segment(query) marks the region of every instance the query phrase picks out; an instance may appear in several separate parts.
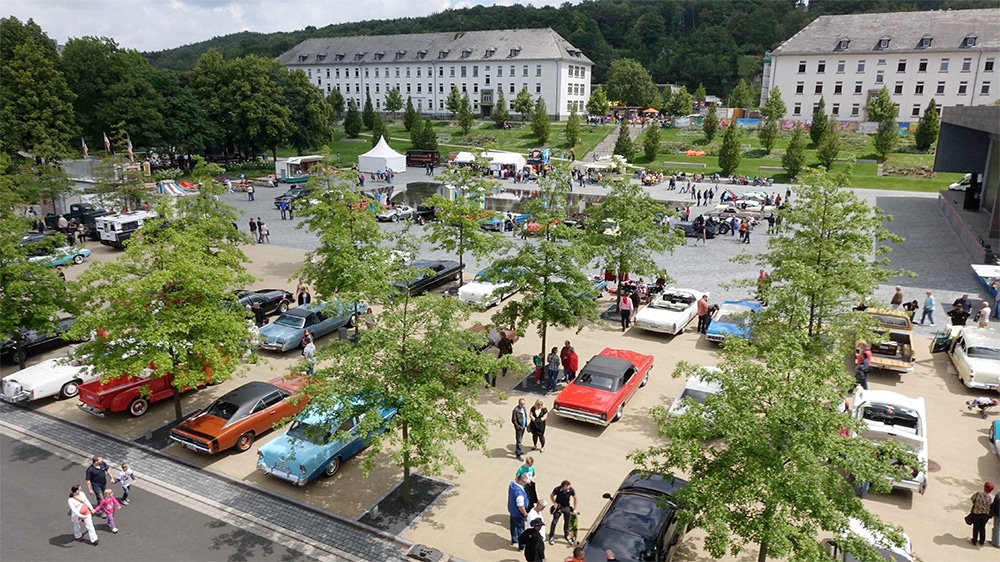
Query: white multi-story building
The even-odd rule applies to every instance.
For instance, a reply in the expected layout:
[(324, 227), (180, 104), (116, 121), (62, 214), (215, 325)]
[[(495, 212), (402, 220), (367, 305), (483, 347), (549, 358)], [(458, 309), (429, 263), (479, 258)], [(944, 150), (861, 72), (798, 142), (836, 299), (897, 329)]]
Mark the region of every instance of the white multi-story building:
[(533, 98), (544, 97), (549, 115), (557, 119), (567, 117), (573, 108), (582, 113), (590, 94), (590, 78), (593, 62), (551, 28), (375, 36), (353, 36), (308, 39), (280, 56), (277, 60), (290, 69), (301, 69), (325, 95), (337, 88), (347, 100), (354, 100), (359, 108), (363, 106), (366, 93), (370, 94), (374, 108), (383, 111), (386, 95), (394, 88), (398, 88), (404, 100), (409, 96), (420, 113), (427, 115), (445, 115), (447, 98), (453, 86), (469, 97), (474, 113), (484, 118), (492, 115), (498, 94), (502, 90), (510, 112), (514, 114), (513, 101), (522, 88), (526, 88)]
[(898, 122), (918, 122), (932, 97), (939, 107), (992, 105), (1000, 96), (1000, 75), (996, 66), (1000, 58), (1000, 9), (912, 12), (821, 16), (765, 56), (761, 97), (761, 105), (776, 85), (787, 108), (786, 121), (809, 121), (820, 98), (824, 98), (827, 114), (836, 115), (841, 122), (865, 122), (869, 99), (885, 86), (899, 109)]

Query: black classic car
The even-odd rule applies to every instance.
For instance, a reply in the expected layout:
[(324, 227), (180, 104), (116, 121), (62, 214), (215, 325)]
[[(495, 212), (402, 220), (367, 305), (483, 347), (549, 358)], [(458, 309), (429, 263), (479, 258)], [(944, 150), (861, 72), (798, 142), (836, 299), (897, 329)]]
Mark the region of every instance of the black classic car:
[(418, 270), (417, 276), (408, 282), (399, 281), (393, 283), (401, 291), (406, 291), (413, 296), (423, 294), (430, 289), (446, 282), (460, 279), (464, 265), (452, 260), (419, 260), (411, 263), (407, 266), (407, 270)]
[[(683, 231), (685, 236), (691, 238), (697, 238), (698, 234), (696, 228), (696, 222), (680, 221), (673, 224), (674, 227)], [(713, 239), (718, 233), (718, 225), (714, 221), (705, 223), (705, 239)]]
[(243, 290), (234, 291), (240, 305), (244, 307), (259, 303), (265, 314), (270, 315), (283, 313), (287, 311), (292, 301), (293, 296), (289, 291), (278, 289), (263, 289), (255, 291)]
[[(73, 317), (61, 318), (51, 331), (20, 330), (20, 338), (9, 337), (0, 342), (0, 362), (18, 364), (28, 357), (67, 345), (75, 342), (64, 339), (65, 333), (75, 321)], [(16, 340), (20, 340), (22, 345), (18, 346)]]
[(274, 198), (274, 202), (275, 208), (280, 208), (280, 202), (283, 200), (291, 203), (308, 196), (314, 191), (312, 189), (303, 187), (293, 187), (286, 191), (285, 193)]
[(627, 476), (613, 498), (608, 492), (602, 496), (610, 501), (592, 527), (583, 544), (586, 559), (600, 560), (607, 549), (613, 550), (618, 560), (625, 562), (668, 561), (673, 559), (687, 527), (678, 523), (678, 507), (672, 498), (675, 493), (687, 485), (687, 481), (676, 478), (665, 480), (661, 475), (653, 474), (644, 479), (638, 471), (634, 471)]

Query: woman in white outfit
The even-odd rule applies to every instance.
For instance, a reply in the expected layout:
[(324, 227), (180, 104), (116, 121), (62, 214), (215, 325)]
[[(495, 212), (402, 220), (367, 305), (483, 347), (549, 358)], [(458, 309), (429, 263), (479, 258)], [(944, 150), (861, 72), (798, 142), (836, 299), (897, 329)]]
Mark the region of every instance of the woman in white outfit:
[(94, 509), (86, 494), (82, 493), (80, 485), (74, 485), (71, 489), (71, 493), (68, 499), (68, 503), (70, 511), (70, 517), (73, 524), (73, 531), (75, 540), (79, 542), (83, 541), (81, 526), (81, 521), (87, 530), (89, 541), (96, 546), (99, 542), (93, 522), (92, 516)]

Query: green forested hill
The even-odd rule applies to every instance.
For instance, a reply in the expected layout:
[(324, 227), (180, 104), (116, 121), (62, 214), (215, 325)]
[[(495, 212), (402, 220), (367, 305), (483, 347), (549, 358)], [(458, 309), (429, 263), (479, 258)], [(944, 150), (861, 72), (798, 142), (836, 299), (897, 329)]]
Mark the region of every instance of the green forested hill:
[(551, 27), (586, 54), (596, 65), (593, 75), (595, 82), (603, 82), (612, 59), (626, 57), (638, 60), (650, 71), (655, 82), (683, 84), (691, 90), (703, 82), (709, 93), (726, 96), (740, 77), (752, 77), (759, 72), (763, 52), (773, 48), (820, 15), (998, 7), (1000, 0), (811, 0), (807, 9), (794, 0), (587, 0), (575, 5), (566, 3), (559, 7), (497, 6), (449, 10), (426, 17), (368, 21), (307, 28), (294, 32), (259, 33), (241, 32), (178, 48), (143, 55), (155, 66), (188, 71), (205, 51), (214, 48), (227, 58), (253, 54), (275, 57), (307, 38), (365, 34), (374, 35), (537, 27)]

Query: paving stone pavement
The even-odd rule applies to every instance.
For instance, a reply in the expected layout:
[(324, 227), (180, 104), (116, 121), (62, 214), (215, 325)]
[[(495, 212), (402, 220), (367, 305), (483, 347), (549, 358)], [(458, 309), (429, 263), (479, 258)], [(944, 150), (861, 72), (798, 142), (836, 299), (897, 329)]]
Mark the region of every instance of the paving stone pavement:
[(409, 546), (409, 542), (372, 530), (367, 530), (358, 523), (289, 501), (285, 498), (248, 487), (202, 469), (193, 468), (147, 449), (35, 411), (6, 403), (0, 403), (0, 417), (7, 423), (17, 427), (26, 434), (61, 443), (76, 450), (89, 451), (114, 459), (126, 459), (142, 475), (180, 486), (191, 495), (202, 497), (276, 527), (292, 531), (319, 545), (341, 551), (359, 560), (377, 562), (402, 562)]

